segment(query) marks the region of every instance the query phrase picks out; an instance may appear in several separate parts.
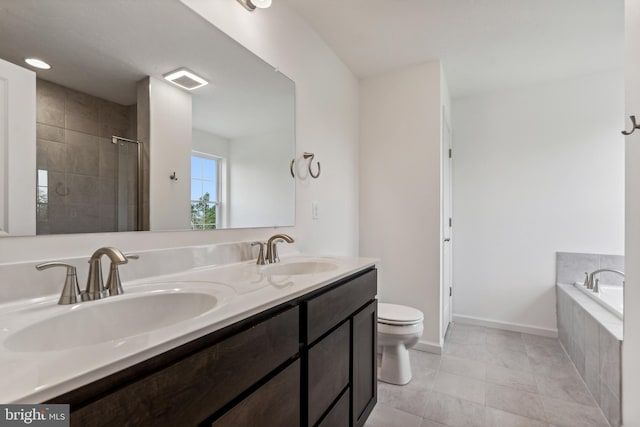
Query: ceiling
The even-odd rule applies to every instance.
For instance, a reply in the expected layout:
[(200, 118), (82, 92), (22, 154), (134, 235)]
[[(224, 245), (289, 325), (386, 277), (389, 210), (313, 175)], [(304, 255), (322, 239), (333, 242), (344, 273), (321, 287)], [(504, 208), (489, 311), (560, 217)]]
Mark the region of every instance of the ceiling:
[(321, 0), (284, 0), (312, 26), (350, 69), (359, 77), (373, 76), (394, 69), (435, 59), (442, 59), (451, 94), (455, 97), (548, 80), (559, 79), (601, 71), (623, 68), (624, 18), (624, 0)]
[(291, 125), (294, 99), (294, 83), (181, 3), (175, 0), (0, 0), (0, 57), (26, 68), (23, 58), (30, 56), (44, 59), (54, 67), (50, 70), (37, 70), (38, 77), (123, 105), (135, 104), (137, 99), (136, 83), (148, 75), (160, 79), (165, 74), (180, 67), (190, 68), (211, 83), (193, 92), (193, 126), (228, 139), (278, 130)]

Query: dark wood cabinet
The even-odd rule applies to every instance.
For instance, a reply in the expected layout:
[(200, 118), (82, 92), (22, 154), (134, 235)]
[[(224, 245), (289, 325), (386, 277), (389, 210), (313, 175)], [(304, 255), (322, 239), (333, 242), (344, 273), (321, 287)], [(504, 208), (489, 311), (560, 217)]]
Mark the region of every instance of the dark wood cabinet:
[[(306, 342), (309, 346), (308, 365), (309, 390), (308, 399), (308, 426), (327, 425), (327, 417), (335, 418), (341, 402), (340, 395), (349, 384), (349, 410), (351, 415), (347, 417), (348, 426), (362, 426), (377, 402), (376, 348), (377, 338), (377, 302), (375, 298), (377, 291), (377, 271), (373, 269), (336, 286), (328, 289), (303, 303), (303, 317), (306, 310)], [(342, 377), (347, 372), (346, 382)], [(300, 328), (304, 334), (305, 328)]]
[(308, 352), (308, 425), (311, 426), (315, 425), (322, 415), (331, 405), (337, 396), (348, 386), (350, 379), (350, 326), (348, 320), (337, 329), (310, 348)]
[(261, 322), (218, 343), (199, 351), (145, 377), (126, 385), (79, 408), (72, 402), (71, 425), (84, 427), (101, 426), (183, 426), (196, 425), (224, 407), (279, 366), (297, 354), (299, 348), (298, 317), (298, 307), (294, 307)]
[(71, 425), (86, 427), (111, 426), (204, 426), (321, 427), (362, 427), (376, 402), (377, 271), (370, 268), (258, 314), (53, 399), (47, 403), (66, 403), (71, 405)]
[(350, 427), (350, 390), (348, 387), (343, 393), (339, 399), (319, 424), (318, 427)]
[(377, 356), (376, 352), (377, 340), (377, 300), (373, 300), (352, 318), (352, 346), (353, 350), (351, 383), (353, 392), (353, 418), (352, 425), (356, 427), (362, 427), (377, 401)]
[(249, 426), (272, 427), (295, 427), (299, 425), (300, 415), (300, 363), (298, 359), (291, 365), (219, 418), (212, 423), (212, 427), (228, 427)]
[(359, 309), (374, 299), (377, 293), (377, 270), (370, 270), (324, 292), (306, 302), (307, 317), (306, 342), (310, 344), (336, 325), (349, 318)]

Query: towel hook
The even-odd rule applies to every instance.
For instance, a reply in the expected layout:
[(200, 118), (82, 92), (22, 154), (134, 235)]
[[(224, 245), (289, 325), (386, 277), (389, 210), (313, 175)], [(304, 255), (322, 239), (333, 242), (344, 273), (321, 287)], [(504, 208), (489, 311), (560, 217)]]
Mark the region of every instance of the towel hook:
[(640, 129), (640, 124), (637, 124), (636, 122), (636, 118), (633, 114), (630, 118), (632, 123), (632, 127), (630, 131), (623, 130), (621, 133), (624, 135), (631, 135), (636, 129)]
[(170, 179), (174, 181), (178, 181), (178, 179), (176, 175), (176, 174), (175, 170), (169, 177)]
[(321, 172), (321, 168), (320, 163), (321, 162), (317, 161), (317, 165), (318, 169), (316, 174), (312, 173), (311, 166), (315, 155), (312, 153), (304, 152), (303, 154), (303, 158), (305, 159), (309, 159), (308, 168), (309, 173), (311, 177), (315, 179), (319, 177)]

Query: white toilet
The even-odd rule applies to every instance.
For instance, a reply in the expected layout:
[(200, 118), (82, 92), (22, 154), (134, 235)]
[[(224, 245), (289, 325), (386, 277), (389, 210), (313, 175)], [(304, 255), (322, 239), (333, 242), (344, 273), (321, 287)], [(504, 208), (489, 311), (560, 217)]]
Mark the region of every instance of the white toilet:
[(407, 384), (411, 380), (412, 376), (408, 349), (412, 347), (417, 343), (423, 332), (423, 321), (424, 317), (422, 312), (414, 308), (401, 305), (383, 303), (379, 303), (377, 324), (378, 328), (378, 347), (382, 354), (381, 364), (378, 370), (378, 379), (384, 382), (399, 385)]

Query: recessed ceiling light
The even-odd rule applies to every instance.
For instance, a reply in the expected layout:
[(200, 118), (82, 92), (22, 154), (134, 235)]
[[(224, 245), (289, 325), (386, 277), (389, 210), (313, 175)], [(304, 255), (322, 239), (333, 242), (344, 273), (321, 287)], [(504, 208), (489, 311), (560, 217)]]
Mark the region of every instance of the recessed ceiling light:
[(185, 68), (180, 68), (168, 73), (163, 76), (165, 79), (178, 86), (187, 90), (193, 90), (199, 88), (208, 84), (206, 80), (189, 70)]
[(26, 58), (25, 61), (28, 64), (36, 68), (42, 69), (46, 70), (51, 69), (51, 65), (42, 60), (35, 58)]

